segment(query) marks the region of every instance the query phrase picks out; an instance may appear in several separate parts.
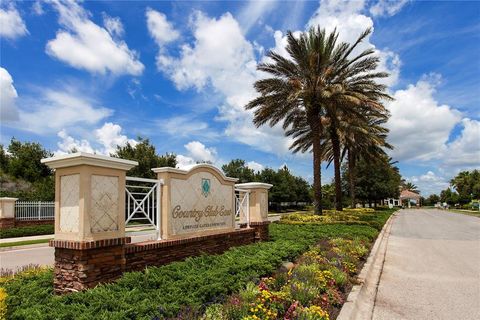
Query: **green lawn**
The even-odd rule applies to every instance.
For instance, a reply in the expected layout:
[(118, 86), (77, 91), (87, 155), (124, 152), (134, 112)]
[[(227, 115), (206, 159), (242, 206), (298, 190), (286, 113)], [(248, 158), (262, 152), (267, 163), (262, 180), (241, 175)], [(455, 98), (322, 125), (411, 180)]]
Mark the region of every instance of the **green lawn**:
[(480, 211), (467, 210), (453, 209), (449, 209), (448, 212), (451, 212), (463, 214), (473, 216), (480, 217)]
[(48, 243), (50, 239), (39, 239), (35, 240), (19, 241), (14, 242), (4, 243), (0, 243), (0, 248), (18, 246), (22, 246), (27, 245), (44, 243)]
[[(213, 302), (221, 301), (227, 296), (244, 288), (245, 284), (250, 281), (258, 281), (261, 277), (272, 274), (284, 261), (292, 261), (321, 239), (332, 238), (343, 238), (347, 239), (360, 238), (372, 243), (378, 234), (377, 220), (374, 227), (366, 225), (331, 224), (326, 225), (312, 224), (285, 224), (275, 223), (270, 225), (271, 240), (231, 249), (220, 255), (205, 255), (188, 259), (159, 267), (151, 267), (142, 272), (125, 273), (119, 280), (112, 284), (98, 286), (88, 291), (61, 296), (53, 296), (53, 270), (26, 273), (12, 278), (0, 278), (0, 283), (6, 289), (7, 319), (147, 319), (163, 319), (174, 316), (183, 308), (188, 306), (199, 308)], [(391, 212), (380, 214), (378, 219), (384, 223)]]

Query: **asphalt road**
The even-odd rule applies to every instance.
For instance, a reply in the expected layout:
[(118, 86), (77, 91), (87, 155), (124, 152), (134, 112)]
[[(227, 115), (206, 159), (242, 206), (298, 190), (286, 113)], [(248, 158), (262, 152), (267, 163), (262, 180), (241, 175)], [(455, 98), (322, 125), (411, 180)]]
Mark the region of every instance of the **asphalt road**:
[(480, 319), (480, 218), (437, 210), (411, 209), (413, 210), (402, 210), (395, 218), (388, 241), (385, 263), (380, 280), (374, 308), (373, 319), (378, 320), (413, 319)]

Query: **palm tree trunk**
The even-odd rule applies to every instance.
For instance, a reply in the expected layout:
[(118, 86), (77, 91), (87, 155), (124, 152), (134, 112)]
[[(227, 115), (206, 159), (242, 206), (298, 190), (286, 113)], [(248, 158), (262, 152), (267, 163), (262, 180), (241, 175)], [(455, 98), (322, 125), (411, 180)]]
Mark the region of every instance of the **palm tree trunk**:
[(314, 182), (313, 180), (314, 196), (314, 209), (316, 215), (322, 215), (322, 196), (321, 173), (321, 169), (322, 155), (320, 133), (320, 121), (315, 117), (310, 117), (310, 125), (312, 133), (313, 157), (313, 173)]
[(349, 150), (348, 153), (348, 164), (349, 180), (349, 184), (351, 203), (351, 208), (355, 208), (356, 204), (355, 185), (356, 178), (355, 165), (355, 156), (353, 151)]
[(334, 169), (335, 191), (335, 204), (336, 210), (341, 211), (343, 210), (342, 199), (341, 179), (340, 166), (340, 143), (337, 131), (336, 126), (332, 124), (330, 130), (331, 139), (334, 162)]

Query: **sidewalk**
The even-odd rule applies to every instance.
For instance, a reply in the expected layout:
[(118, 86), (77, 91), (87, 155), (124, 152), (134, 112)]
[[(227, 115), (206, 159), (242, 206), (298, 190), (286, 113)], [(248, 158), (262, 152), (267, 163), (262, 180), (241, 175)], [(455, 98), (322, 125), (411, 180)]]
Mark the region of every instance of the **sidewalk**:
[[(50, 234), (48, 235), (44, 235), (30, 236), (20, 237), (8, 238), (0, 239), (0, 244), (8, 243), (19, 242), (34, 240), (52, 239), (54, 238), (54, 234)], [(126, 233), (130, 235), (133, 233), (134, 234), (138, 234), (138, 232), (146, 232), (150, 233), (154, 232), (154, 231), (153, 227), (145, 226), (140, 226), (136, 227), (128, 227)], [(146, 229), (153, 229), (147, 231)], [(47, 245), (49, 244), (44, 244)]]

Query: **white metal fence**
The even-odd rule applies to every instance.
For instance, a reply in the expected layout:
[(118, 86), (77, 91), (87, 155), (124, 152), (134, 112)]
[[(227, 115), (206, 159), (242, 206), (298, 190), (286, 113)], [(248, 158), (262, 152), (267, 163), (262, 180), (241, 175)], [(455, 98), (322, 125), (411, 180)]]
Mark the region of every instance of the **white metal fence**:
[(157, 233), (157, 240), (161, 239), (160, 229), (161, 219), (161, 213), (160, 198), (162, 181), (160, 180), (131, 177), (126, 177), (126, 207), (125, 205), (126, 213), (126, 224), (136, 222), (141, 224), (145, 224), (155, 226)]
[(246, 224), (249, 228), (250, 224), (249, 200), (249, 191), (236, 188), (235, 189), (235, 217), (241, 225), (242, 224)]
[(15, 220), (53, 220), (54, 218), (55, 202), (33, 201), (17, 201), (15, 204)]

